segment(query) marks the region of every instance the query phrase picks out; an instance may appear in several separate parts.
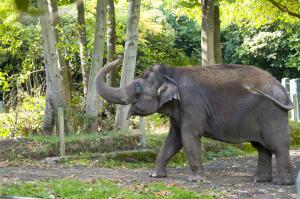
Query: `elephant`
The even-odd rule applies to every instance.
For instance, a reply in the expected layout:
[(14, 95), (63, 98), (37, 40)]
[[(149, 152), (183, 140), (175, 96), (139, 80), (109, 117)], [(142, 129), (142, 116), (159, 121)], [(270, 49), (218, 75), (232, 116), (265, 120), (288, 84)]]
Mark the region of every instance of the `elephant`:
[[(99, 94), (105, 99), (115, 104), (130, 105), (128, 116), (135, 115), (145, 116), (155, 113), (160, 113), (170, 117), (170, 129), (168, 135), (157, 156), (154, 170), (150, 173), (150, 177), (158, 178), (167, 177), (167, 162), (183, 147), (192, 173), (188, 176), (188, 181), (196, 181), (205, 179), (201, 157), (201, 138), (206, 137), (233, 144), (246, 142), (250, 142), (257, 151), (258, 155), (256, 170), (253, 180), (257, 182), (273, 182), (282, 185), (290, 185), (295, 183), (294, 170), (289, 157), (290, 134), (288, 123), (288, 111), (293, 109), (293, 105), (284, 87), (268, 72), (254, 66), (233, 64), (219, 64), (206, 66), (184, 67), (173, 67), (163, 64), (155, 64), (142, 75), (126, 85), (118, 88), (109, 86), (105, 83), (106, 74), (113, 69), (123, 60), (121, 57), (103, 67), (96, 76), (95, 86)], [(272, 178), (272, 154), (275, 154), (278, 171), (278, 177)]]

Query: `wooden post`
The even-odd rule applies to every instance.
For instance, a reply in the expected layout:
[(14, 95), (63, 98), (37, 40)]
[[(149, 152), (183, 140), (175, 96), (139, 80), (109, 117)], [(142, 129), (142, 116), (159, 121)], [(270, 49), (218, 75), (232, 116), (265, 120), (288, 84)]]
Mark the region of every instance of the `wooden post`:
[(294, 105), (294, 109), (291, 112), (291, 116), (293, 121), (298, 122), (300, 119), (300, 106), (299, 102), (300, 92), (300, 79), (294, 79), (290, 80), (290, 95)]
[(4, 112), (3, 111), (3, 103), (0, 99), (0, 113)]
[(64, 115), (63, 108), (58, 108), (58, 126), (60, 142), (60, 155), (61, 157), (65, 156), (65, 143), (64, 136), (65, 138), (64, 125)]
[[(291, 96), (290, 89), (290, 79), (288, 78), (283, 78), (281, 81), (281, 83), (286, 90), (288, 94), (288, 96)], [(289, 119), (294, 119), (292, 117), (292, 113), (290, 113), (294, 110), (290, 111), (289, 110), (288, 116), (289, 114)], [(292, 97), (291, 100), (293, 100)]]
[(297, 186), (297, 199), (300, 199), (300, 172), (299, 170), (296, 182)]
[(144, 117), (140, 116), (139, 118), (140, 122), (139, 120), (139, 126), (141, 134), (141, 142), (142, 148), (146, 148), (146, 139), (145, 130), (145, 126)]

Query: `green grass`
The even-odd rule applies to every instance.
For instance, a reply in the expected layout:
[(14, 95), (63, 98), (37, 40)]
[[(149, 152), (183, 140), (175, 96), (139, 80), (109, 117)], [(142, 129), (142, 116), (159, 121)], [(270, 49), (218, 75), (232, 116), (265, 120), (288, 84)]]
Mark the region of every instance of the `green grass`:
[[(128, 136), (133, 134), (132, 132), (122, 131), (103, 131), (99, 132), (84, 133), (78, 134), (70, 134), (65, 136), (65, 142), (72, 142), (84, 139), (84, 140), (88, 140), (92, 141), (100, 138), (107, 137), (113, 138), (117, 138), (121, 136)], [(50, 136), (38, 135), (34, 135), (32, 136), (28, 136), (28, 138), (33, 140), (48, 143), (55, 143), (59, 142), (59, 137), (57, 136)]]
[[(67, 135), (65, 138), (66, 154), (69, 155), (73, 155), (85, 153), (101, 153), (110, 152), (118, 150), (128, 150), (137, 149), (141, 148), (139, 141), (140, 141), (139, 134), (135, 133), (123, 132), (119, 132), (114, 131), (110, 132), (100, 132), (96, 133), (76, 134)], [(5, 142), (5, 147), (2, 148), (3, 151), (0, 151), (3, 155), (0, 159), (11, 160), (28, 158), (31, 159), (42, 159), (46, 157), (59, 156), (59, 136), (30, 136), (27, 138), (21, 139), (16, 141), (12, 140)]]
[[(148, 147), (153, 150), (149, 152), (131, 153), (126, 153), (126, 155), (122, 154), (111, 158), (104, 158), (101, 156), (96, 157), (92, 154), (82, 154), (78, 156), (61, 161), (61, 163), (68, 165), (93, 165), (101, 167), (116, 168), (126, 168), (130, 169), (139, 168), (153, 169), (155, 161), (158, 150), (161, 145), (163, 141), (162, 137), (166, 136), (164, 135), (160, 135), (161, 137), (159, 140), (155, 135), (147, 135), (148, 141), (152, 144)], [(233, 145), (227, 144), (212, 140), (204, 139), (204, 145), (205, 147), (203, 155), (203, 162), (209, 162), (219, 158), (235, 157), (240, 156), (252, 155), (256, 154), (256, 150), (248, 143), (241, 145)], [(187, 167), (188, 163), (184, 150), (182, 149), (172, 158), (167, 167)], [(156, 144), (153, 146), (154, 142)]]
[[(133, 168), (153, 168), (156, 156), (167, 135), (166, 130), (159, 130), (162, 132), (150, 133), (146, 133), (147, 141), (147, 148), (155, 152), (146, 154), (132, 154), (128, 156), (121, 156), (103, 159), (100, 154), (118, 150), (121, 151), (141, 148), (139, 141), (139, 135), (135, 133), (123, 132), (118, 131), (90, 133), (74, 134), (68, 135), (65, 137), (66, 147), (66, 154), (74, 156), (75, 157), (62, 161), (62, 163), (70, 165), (80, 164), (114, 168), (118, 167)], [(2, 148), (3, 151), (0, 151), (3, 155), (0, 159), (8, 160), (12, 162), (16, 161), (42, 159), (46, 157), (59, 155), (59, 138), (56, 136), (30, 136), (22, 142), (14, 142)], [(206, 161), (212, 161), (217, 158), (251, 155), (256, 155), (256, 150), (248, 143), (238, 144), (234, 145), (216, 141), (208, 138), (203, 138), (202, 141), (204, 147), (203, 160)], [(290, 122), (291, 135), (292, 139), (291, 144), (291, 148), (300, 148), (300, 123)], [(182, 167), (187, 165), (187, 159), (182, 149), (171, 161), (168, 166), (173, 167)]]
[(0, 195), (8, 196), (6, 195), (46, 198), (79, 198), (83, 199), (102, 198), (122, 198), (135, 199), (152, 198), (183, 199), (197, 198), (204, 199), (214, 198), (207, 193), (202, 194), (178, 187), (174, 184), (153, 183), (147, 184), (137, 184), (128, 186), (120, 185), (116, 182), (104, 180), (90, 181), (83, 181), (75, 179), (56, 179), (54, 180), (46, 181), (22, 182), (16, 182), (15, 184), (7, 185), (3, 185), (0, 189)]

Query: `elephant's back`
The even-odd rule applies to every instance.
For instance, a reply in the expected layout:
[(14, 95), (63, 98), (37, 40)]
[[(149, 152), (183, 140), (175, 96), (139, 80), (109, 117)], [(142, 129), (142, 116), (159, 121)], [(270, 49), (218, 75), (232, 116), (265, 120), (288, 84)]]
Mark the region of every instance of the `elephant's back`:
[(211, 65), (202, 67), (184, 68), (177, 68), (177, 73), (182, 81), (187, 81), (187, 79), (191, 79), (191, 81), (194, 81), (204, 86), (213, 87), (220, 87), (235, 86), (237, 90), (239, 86), (242, 87), (245, 83), (257, 86), (259, 88), (260, 88), (267, 83), (277, 84), (278, 81), (268, 72), (258, 68), (254, 66), (247, 65), (227, 64), (219, 64), (217, 65)]
[(277, 100), (281, 103), (286, 105), (290, 104), (290, 100), (284, 88), (277, 79), (273, 77), (270, 73), (257, 67), (248, 65), (226, 64), (220, 64), (216, 65), (212, 65), (203, 67), (198, 67), (182, 69), (179, 73), (186, 81), (189, 79), (202, 88), (207, 89), (211, 94), (216, 95), (245, 95), (249, 94), (249, 87), (258, 89)]

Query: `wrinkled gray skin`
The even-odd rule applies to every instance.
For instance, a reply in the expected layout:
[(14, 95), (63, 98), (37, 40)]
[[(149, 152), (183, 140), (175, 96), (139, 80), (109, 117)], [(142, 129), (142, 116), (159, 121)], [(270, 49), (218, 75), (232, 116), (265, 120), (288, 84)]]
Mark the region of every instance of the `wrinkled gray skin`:
[(272, 181), (272, 168), (271, 164), (272, 154), (276, 156), (279, 178), (273, 181), (278, 184), (287, 185), (294, 184), (294, 176), (289, 154), (290, 137), (288, 123), (288, 112), (293, 106), (285, 90), (279, 82), (267, 72), (253, 66), (237, 65), (215, 65), (203, 67), (185, 68), (176, 68), (163, 65), (154, 65), (141, 76), (122, 88), (114, 88), (106, 86), (104, 79), (107, 73), (119, 63), (120, 59), (109, 64), (98, 73), (96, 87), (100, 95), (108, 101), (119, 104), (131, 104), (129, 115), (149, 115), (157, 112), (169, 116), (171, 125), (169, 133), (157, 156), (155, 169), (149, 176), (154, 177), (167, 177), (166, 166), (169, 160), (183, 147), (188, 158), (191, 174), (188, 179), (194, 181), (204, 179), (203, 167), (201, 157), (201, 144), (200, 140), (203, 136), (230, 143), (239, 143), (249, 141), (258, 151), (257, 171), (253, 179), (257, 182), (267, 182)]

